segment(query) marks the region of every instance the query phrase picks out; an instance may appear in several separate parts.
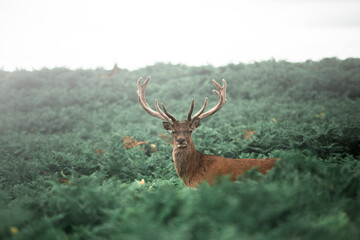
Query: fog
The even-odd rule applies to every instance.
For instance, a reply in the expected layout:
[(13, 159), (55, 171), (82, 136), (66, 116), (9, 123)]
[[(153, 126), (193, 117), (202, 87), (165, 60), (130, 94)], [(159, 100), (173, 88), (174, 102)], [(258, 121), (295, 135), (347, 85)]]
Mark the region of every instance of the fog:
[(271, 59), (293, 61), (317, 60), (327, 57), (336, 57), (342, 59), (350, 57), (360, 57), (360, 1), (307, 1), (283, 0), (269, 1), (201, 0), (167, 1), (163, 0), (147, 1), (143, 0), (127, 1), (117, 1), (113, 0), (101, 1), (78, 0), (74, 1), (48, 1), (44, 0), (24, 1), (1, 0), (0, 5), (0, 68), (11, 71), (17, 69), (40, 69), (44, 67), (92, 68), (103, 67), (109, 69), (116, 63), (122, 68), (134, 69), (159, 62), (167, 62), (191, 65), (225, 65), (229, 63), (251, 62)]

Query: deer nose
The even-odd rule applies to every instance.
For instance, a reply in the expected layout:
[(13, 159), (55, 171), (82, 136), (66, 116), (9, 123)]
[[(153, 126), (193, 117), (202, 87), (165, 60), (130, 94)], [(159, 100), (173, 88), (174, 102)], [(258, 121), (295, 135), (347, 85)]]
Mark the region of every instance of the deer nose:
[(181, 138), (177, 139), (177, 140), (179, 144), (183, 144), (185, 141), (185, 139), (184, 138)]

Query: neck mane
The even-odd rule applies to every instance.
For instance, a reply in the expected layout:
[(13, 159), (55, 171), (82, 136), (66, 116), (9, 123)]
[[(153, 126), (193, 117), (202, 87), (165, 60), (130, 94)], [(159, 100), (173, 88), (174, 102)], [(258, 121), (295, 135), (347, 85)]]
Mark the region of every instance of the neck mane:
[(188, 142), (187, 147), (183, 148), (181, 148), (177, 147), (175, 143), (174, 145), (173, 152), (173, 159), (176, 171), (179, 177), (183, 179), (184, 180), (192, 176), (197, 170), (200, 166), (200, 161), (202, 153), (198, 152), (195, 148), (194, 144), (192, 140)]

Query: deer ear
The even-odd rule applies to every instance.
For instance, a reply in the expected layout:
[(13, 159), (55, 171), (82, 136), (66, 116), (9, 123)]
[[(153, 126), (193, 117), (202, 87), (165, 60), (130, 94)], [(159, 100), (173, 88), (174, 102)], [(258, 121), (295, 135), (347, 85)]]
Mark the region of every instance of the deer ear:
[(191, 121), (191, 128), (194, 130), (198, 127), (200, 126), (200, 119), (196, 118), (195, 119)]
[(165, 129), (170, 131), (173, 130), (173, 127), (171, 123), (167, 122), (163, 122), (163, 125)]

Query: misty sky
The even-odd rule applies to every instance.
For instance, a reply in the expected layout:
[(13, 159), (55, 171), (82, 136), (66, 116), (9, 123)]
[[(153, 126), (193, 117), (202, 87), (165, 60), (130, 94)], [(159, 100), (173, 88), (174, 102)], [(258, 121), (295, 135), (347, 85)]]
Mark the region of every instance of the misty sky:
[(337, 57), (341, 59), (352, 57), (360, 57), (360, 0), (354, 0), (267, 0), (252, 0), (247, 1), (235, 0), (184, 0), (180, 1), (162, 0), (131, 0), (127, 1), (105, 0), (98, 1), (84, 0), (64, 0), (60, 1), (44, 0), (0, 0), (0, 68), (5, 70), (26, 69), (31, 70), (46, 67), (92, 68), (103, 67), (110, 70), (115, 62), (122, 68), (134, 69), (160, 62), (180, 63), (190, 65), (202, 65), (211, 64), (217, 66), (231, 63), (260, 61), (271, 59), (293, 61), (318, 60), (325, 57)]

